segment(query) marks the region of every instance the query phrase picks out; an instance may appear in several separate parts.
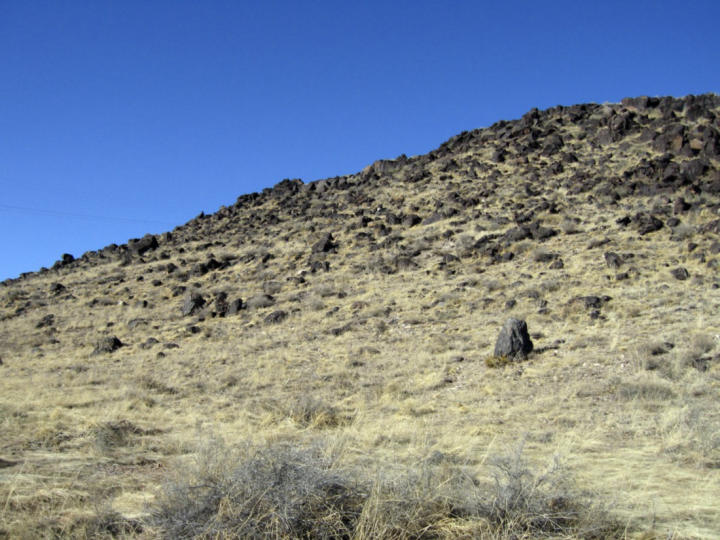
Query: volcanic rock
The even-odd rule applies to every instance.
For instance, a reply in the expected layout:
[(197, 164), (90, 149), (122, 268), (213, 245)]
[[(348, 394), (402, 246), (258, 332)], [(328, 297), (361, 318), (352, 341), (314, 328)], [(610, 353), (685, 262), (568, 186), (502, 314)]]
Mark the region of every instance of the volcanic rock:
[(266, 294), (259, 294), (248, 299), (246, 303), (246, 307), (252, 309), (261, 308), (265, 308), (274, 305), (275, 301), (274, 297), (270, 295)]
[(148, 251), (153, 250), (159, 247), (159, 245), (156, 237), (152, 235), (146, 235), (140, 239), (132, 239), (128, 242), (128, 246), (130, 250), (138, 255), (143, 255)]
[(671, 275), (676, 279), (682, 281), (687, 280), (689, 277), (689, 273), (687, 269), (683, 267), (679, 267), (672, 270), (671, 271)]
[(533, 344), (528, 333), (526, 321), (513, 318), (508, 319), (500, 332), (495, 345), (494, 354), (497, 357), (520, 358), (526, 357), (533, 349)]
[(96, 343), (92, 354), (97, 355), (107, 353), (111, 353), (125, 345), (115, 336), (109, 336), (99, 339)]
[(181, 310), (183, 316), (188, 316), (193, 314), (199, 311), (204, 306), (206, 302), (200, 293), (196, 292), (191, 292), (190, 294), (186, 295)]

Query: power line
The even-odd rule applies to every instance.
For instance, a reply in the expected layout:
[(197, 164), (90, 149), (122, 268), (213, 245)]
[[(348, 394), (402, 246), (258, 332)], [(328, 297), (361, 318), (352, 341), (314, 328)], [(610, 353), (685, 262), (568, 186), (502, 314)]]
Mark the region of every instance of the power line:
[(0, 211), (15, 212), (23, 213), (31, 215), (43, 215), (52, 217), (67, 218), (73, 218), (91, 220), (114, 222), (120, 222), (146, 224), (154, 224), (172, 227), (176, 224), (162, 221), (111, 216), (101, 216), (89, 214), (44, 209), (32, 208), (20, 206), (0, 204)]

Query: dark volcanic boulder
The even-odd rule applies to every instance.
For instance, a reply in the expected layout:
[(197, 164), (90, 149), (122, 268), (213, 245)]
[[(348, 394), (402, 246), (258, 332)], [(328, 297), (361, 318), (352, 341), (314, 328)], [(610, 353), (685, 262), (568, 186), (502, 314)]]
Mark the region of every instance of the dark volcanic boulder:
[(61, 259), (55, 262), (53, 266), (53, 269), (58, 269), (68, 265), (69, 264), (75, 261), (75, 260), (74, 256), (68, 253), (64, 253), (63, 255), (62, 253)]
[(54, 283), (50, 286), (49, 290), (51, 294), (56, 294), (56, 295), (66, 291), (66, 287), (61, 283), (58, 282)]
[(159, 245), (156, 237), (149, 234), (140, 239), (132, 239), (128, 242), (128, 246), (130, 250), (139, 255), (142, 255), (148, 251), (156, 249)]
[(109, 336), (100, 339), (96, 344), (92, 354), (95, 355), (106, 353), (111, 353), (123, 346), (123, 343), (115, 336)]
[(642, 212), (637, 214), (633, 219), (638, 232), (641, 235), (645, 235), (660, 230), (663, 226), (663, 222), (656, 217), (648, 213)]
[(200, 310), (205, 304), (205, 300), (200, 293), (196, 292), (192, 292), (185, 297), (182, 307), (182, 312), (183, 316), (188, 316), (193, 314)]
[(312, 253), (326, 253), (336, 249), (337, 245), (334, 241), (333, 237), (331, 233), (324, 233), (319, 239), (312, 247)]
[(522, 358), (528, 355), (533, 349), (533, 344), (528, 333), (526, 321), (510, 318), (506, 322), (498, 336), (494, 351), (494, 355), (498, 357)]

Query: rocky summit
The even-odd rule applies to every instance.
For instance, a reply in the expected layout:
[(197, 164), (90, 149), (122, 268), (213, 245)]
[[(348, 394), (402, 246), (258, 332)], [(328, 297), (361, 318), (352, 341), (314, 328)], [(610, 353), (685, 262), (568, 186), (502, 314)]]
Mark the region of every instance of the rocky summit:
[[(720, 96), (709, 94), (679, 98), (638, 97), (616, 103), (560, 106), (457, 135), (426, 155), (377, 161), (356, 174), (308, 182), (290, 178), (168, 231), (74, 256), (64, 253), (54, 265), (0, 283), (0, 501), (0, 537), (226, 537), (423, 538), (476, 537), (713, 538), (720, 529), (717, 503), (720, 484)], [(518, 351), (493, 348), (509, 319), (524, 328)]]

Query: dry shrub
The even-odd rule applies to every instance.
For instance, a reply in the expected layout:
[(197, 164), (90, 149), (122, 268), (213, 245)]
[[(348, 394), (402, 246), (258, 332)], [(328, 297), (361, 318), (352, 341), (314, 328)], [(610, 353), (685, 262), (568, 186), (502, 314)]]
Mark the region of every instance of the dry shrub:
[(579, 492), (557, 460), (545, 471), (538, 473), (532, 470), (523, 456), (522, 444), (509, 454), (490, 459), (493, 484), (483, 484), (452, 460), (432, 457), (411, 468), (343, 469), (318, 446), (295, 447), (285, 443), (262, 447), (247, 445), (231, 452), (222, 442), (213, 441), (200, 452), (194, 466), (178, 471), (177, 478), (167, 483), (155, 504), (149, 528), (163, 538), (351, 538), (359, 540), (373, 538), (445, 538), (452, 537), (519, 538), (558, 537), (609, 538), (619, 536), (617, 523), (586, 494)]
[(286, 444), (278, 444), (267, 447), (254, 447), (247, 445), (240, 450), (231, 451), (222, 442), (213, 441), (200, 452), (194, 466), (178, 472), (178, 478), (166, 484), (155, 509), (152, 524), (163, 538), (256, 538), (260, 537), (289, 538), (336, 538), (349, 537), (366, 494), (342, 471), (334, 469), (332, 462), (317, 448), (296, 448)]
[(620, 534), (621, 529), (618, 523), (609, 516), (605, 507), (592, 500), (589, 495), (578, 490), (561, 460), (556, 455), (545, 470), (537, 471), (532, 469), (524, 455), (524, 442), (502, 455), (491, 457), (489, 461), (495, 486), (481, 504), (482, 511), (493, 525), (494, 537), (551, 537), (612, 538)]

